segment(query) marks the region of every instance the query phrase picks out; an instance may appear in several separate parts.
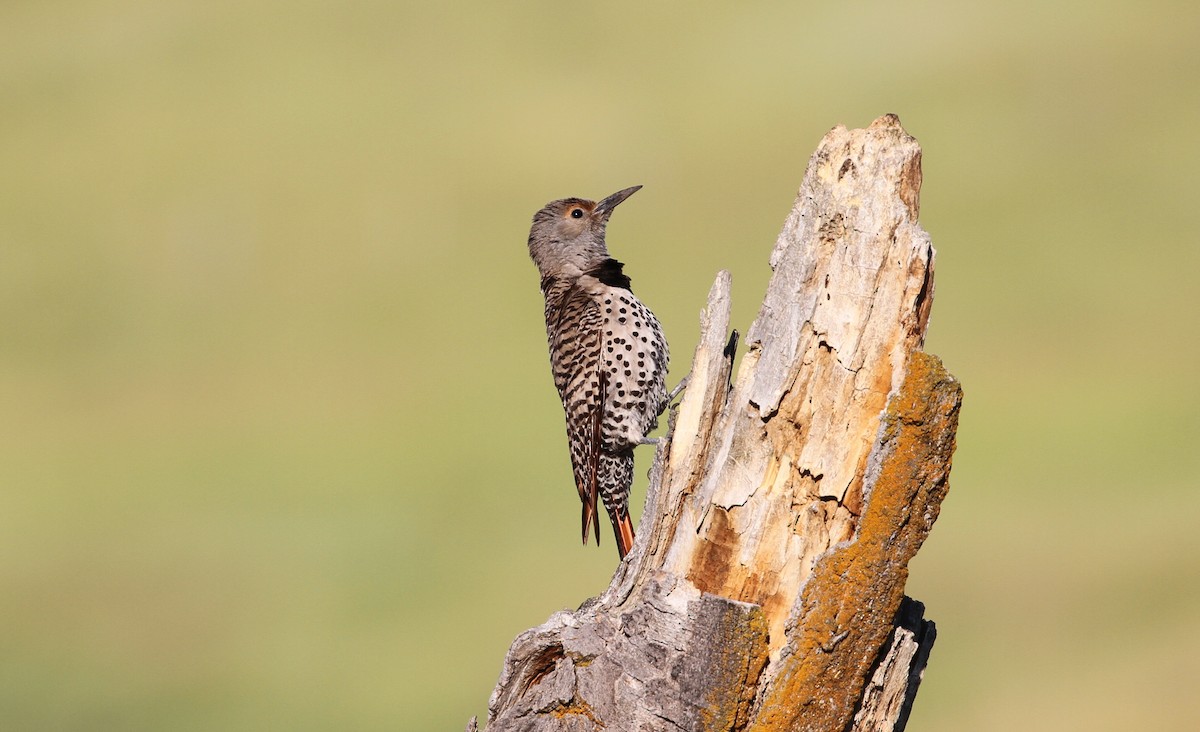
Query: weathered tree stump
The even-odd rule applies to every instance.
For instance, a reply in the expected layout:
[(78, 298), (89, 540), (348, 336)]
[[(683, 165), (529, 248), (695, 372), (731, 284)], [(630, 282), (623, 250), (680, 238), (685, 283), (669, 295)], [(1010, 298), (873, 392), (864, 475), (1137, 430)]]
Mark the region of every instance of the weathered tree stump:
[(708, 297), (687, 391), (670, 421), (669, 437), (659, 446), (637, 541), (604, 594), (517, 636), (489, 704), (487, 732), (566, 730), (902, 730), (936, 632), (920, 604), (903, 597), (908, 565), (933, 525), (947, 488), (962, 389), (937, 359), (921, 352), (933, 295), (934, 249), (918, 221), (921, 149), (891, 114), (862, 130), (833, 129), (810, 160), (796, 202), (770, 257), (772, 277), (735, 382), (730, 383), (736, 337), (729, 338), (730, 277), (719, 273)]

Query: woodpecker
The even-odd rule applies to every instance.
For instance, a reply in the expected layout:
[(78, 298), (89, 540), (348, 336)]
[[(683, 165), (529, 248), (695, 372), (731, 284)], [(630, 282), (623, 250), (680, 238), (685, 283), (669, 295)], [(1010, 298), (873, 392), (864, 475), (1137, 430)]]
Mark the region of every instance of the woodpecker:
[(596, 202), (575, 197), (550, 202), (534, 215), (528, 243), (529, 253), (540, 272), (552, 374), (565, 411), (567, 435), (575, 482), (582, 505), (582, 541), (587, 545), (590, 526), (595, 528), (597, 546), (600, 542), (598, 502), (602, 503), (612, 523), (619, 555), (623, 559), (633, 545), (634, 531), (629, 515), (628, 498), (633, 479), (635, 445), (652, 443), (647, 437), (667, 403), (665, 384), (669, 357), (668, 346), (658, 319), (633, 293), (622, 263), (610, 256), (605, 243), (605, 229), (614, 208), (642, 187), (632, 186)]

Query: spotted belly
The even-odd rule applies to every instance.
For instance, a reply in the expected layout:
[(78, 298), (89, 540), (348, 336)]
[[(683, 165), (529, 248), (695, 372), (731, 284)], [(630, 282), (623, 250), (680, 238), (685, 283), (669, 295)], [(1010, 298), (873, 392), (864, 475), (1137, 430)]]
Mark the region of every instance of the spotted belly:
[(665, 384), (669, 355), (666, 342), (657, 318), (628, 289), (612, 288), (604, 292), (601, 304), (601, 361), (605, 384), (605, 409), (601, 432), (603, 450), (616, 451), (638, 443), (657, 426), (657, 417), (666, 395)]

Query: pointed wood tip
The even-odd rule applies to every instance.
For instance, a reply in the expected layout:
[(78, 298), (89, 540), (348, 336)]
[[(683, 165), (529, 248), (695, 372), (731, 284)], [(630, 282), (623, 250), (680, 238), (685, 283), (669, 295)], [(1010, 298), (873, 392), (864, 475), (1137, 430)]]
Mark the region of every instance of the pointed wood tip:
[(877, 118), (871, 123), (870, 128), (874, 130), (892, 128), (899, 129), (903, 129), (901, 122), (897, 114), (891, 113), (887, 113)]

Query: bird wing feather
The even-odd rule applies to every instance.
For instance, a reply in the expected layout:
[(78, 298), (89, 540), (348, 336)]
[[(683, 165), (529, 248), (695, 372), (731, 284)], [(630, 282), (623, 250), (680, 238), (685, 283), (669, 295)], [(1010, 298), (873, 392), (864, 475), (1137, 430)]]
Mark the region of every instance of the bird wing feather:
[(606, 386), (607, 382), (600, 358), (602, 318), (599, 305), (586, 289), (577, 284), (571, 286), (557, 302), (556, 312), (547, 312), (552, 367), (556, 385), (566, 413), (567, 431), (574, 477), (582, 507), (582, 540), (587, 544), (590, 527), (594, 527), (598, 545), (600, 541), (598, 504), (599, 500), (598, 476)]

